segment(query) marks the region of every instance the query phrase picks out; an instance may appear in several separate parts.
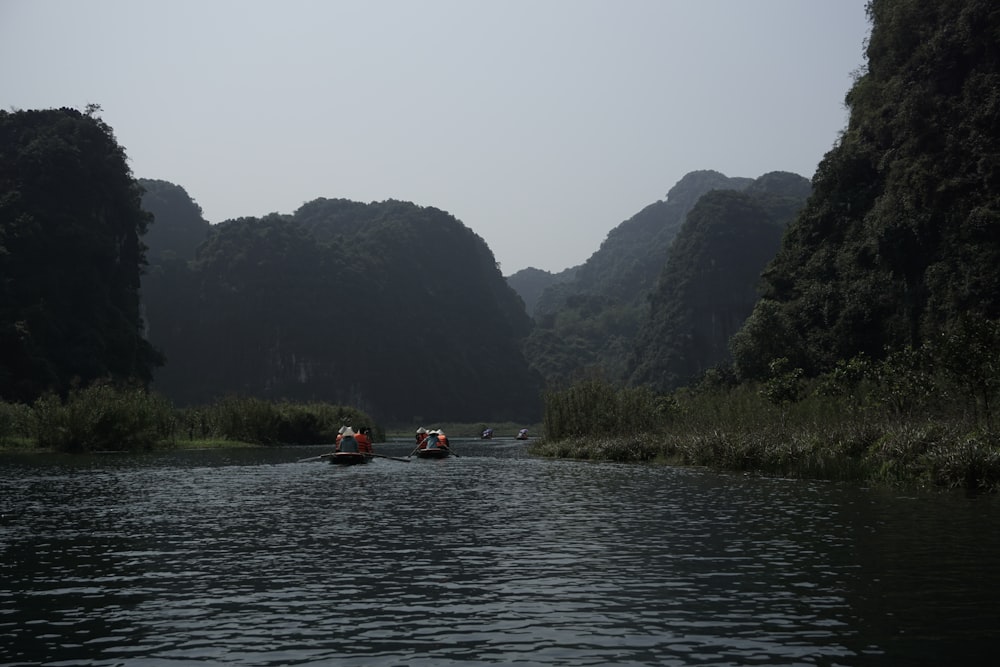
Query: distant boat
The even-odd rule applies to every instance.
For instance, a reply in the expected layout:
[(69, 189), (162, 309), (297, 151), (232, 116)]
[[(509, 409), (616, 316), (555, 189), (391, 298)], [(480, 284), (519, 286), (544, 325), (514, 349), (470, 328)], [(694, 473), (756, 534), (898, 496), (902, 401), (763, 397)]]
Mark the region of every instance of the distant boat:
[(524, 428), (517, 433), (516, 439), (521, 440), (527, 440), (529, 437), (528, 433), (528, 429)]
[(487, 428), (482, 432), (481, 439), (492, 439), (493, 435), (494, 432), (492, 428)]

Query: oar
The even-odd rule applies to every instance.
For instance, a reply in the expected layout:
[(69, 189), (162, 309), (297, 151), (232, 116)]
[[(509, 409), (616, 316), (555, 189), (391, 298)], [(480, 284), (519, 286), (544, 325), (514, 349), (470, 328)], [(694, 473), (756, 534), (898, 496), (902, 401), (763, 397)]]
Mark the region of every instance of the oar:
[(298, 462), (304, 462), (316, 460), (320, 460), (332, 456), (332, 454), (323, 454), (321, 455), (307, 458), (299, 460)]
[(372, 456), (375, 457), (388, 459), (396, 461), (405, 462), (411, 462), (407, 459), (388, 456), (374, 453), (368, 453)]
[(447, 451), (453, 456), (457, 458), (460, 458), (460, 456), (449, 447), (446, 447)]

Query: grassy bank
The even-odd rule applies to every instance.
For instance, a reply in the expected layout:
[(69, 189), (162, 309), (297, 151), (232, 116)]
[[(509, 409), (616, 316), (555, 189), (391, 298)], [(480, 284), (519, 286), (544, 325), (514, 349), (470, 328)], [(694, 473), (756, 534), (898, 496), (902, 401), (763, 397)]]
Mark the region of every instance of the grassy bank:
[(645, 389), (620, 389), (598, 382), (589, 382), (546, 396), (546, 417), (543, 438), (532, 444), (531, 451), (540, 456), (624, 462), (656, 462), (808, 478), (857, 481), (870, 484), (943, 486), (992, 491), (1000, 490), (1000, 436), (983, 418), (937, 402), (936, 408), (917, 402), (904, 409), (888, 408), (881, 401), (803, 391), (797, 401), (773, 401), (764, 386), (747, 386), (683, 391), (660, 397)]

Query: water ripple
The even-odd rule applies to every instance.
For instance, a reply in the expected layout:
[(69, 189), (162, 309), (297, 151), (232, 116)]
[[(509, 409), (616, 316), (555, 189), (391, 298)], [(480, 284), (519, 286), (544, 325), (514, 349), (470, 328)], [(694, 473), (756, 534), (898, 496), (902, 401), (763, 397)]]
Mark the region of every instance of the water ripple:
[[(296, 462), (312, 452), (261, 450), (19, 462), (7, 467), (0, 510), (0, 664), (119, 665), (168, 666), (202, 662), (243, 665), (852, 665), (904, 656), (913, 665), (932, 655), (920, 639), (934, 626), (937, 651), (972, 651), (980, 639), (997, 640), (997, 612), (958, 550), (915, 538), (927, 523), (913, 524), (906, 500), (831, 485), (720, 475), (698, 470), (534, 460), (511, 446), (490, 447), (472, 441), (458, 444), (466, 454), (446, 461), (378, 462), (354, 468)], [(959, 525), (955, 513), (969, 513), (965, 531), (950, 538), (965, 546), (998, 521), (996, 504), (939, 499), (921, 508), (940, 532)], [(922, 601), (916, 587), (943, 557), (953, 565), (947, 589)], [(942, 599), (959, 612), (969, 632), (929, 621)], [(981, 559), (997, 559), (996, 529), (991, 543), (972, 550)], [(888, 560), (903, 551), (925, 564), (902, 568)], [(910, 517), (910, 530), (891, 535), (899, 515)], [(387, 455), (406, 456), (409, 443), (382, 449)], [(905, 629), (894, 620), (916, 605), (925, 613), (910, 612)]]

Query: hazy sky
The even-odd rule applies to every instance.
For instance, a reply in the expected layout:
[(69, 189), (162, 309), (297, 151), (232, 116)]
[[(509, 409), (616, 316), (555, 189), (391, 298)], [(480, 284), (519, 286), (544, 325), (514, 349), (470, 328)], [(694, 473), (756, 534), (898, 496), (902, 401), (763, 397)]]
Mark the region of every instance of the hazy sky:
[(529, 265), (554, 272), (585, 262), (615, 226), (659, 199), (690, 170), (713, 169), (730, 176), (754, 177), (779, 169), (810, 177), (847, 122), (843, 99), (863, 58), (869, 27), (861, 0), (0, 0), (0, 109), (102, 106), (102, 116), (127, 152), (135, 177), (161, 179), (182, 185), (213, 224), (229, 218), (291, 212), (317, 196), (366, 202), (398, 199), (447, 210), (488, 242), (506, 276)]

